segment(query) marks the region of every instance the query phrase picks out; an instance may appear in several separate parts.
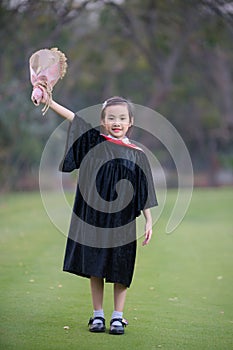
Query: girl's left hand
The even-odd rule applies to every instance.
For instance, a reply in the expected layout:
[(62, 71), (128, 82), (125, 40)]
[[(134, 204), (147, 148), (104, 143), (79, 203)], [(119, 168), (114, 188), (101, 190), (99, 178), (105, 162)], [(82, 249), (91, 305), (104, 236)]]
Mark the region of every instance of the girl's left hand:
[(144, 233), (145, 239), (142, 243), (143, 246), (148, 244), (150, 242), (152, 235), (152, 228), (150, 224), (146, 224), (145, 227), (145, 235)]

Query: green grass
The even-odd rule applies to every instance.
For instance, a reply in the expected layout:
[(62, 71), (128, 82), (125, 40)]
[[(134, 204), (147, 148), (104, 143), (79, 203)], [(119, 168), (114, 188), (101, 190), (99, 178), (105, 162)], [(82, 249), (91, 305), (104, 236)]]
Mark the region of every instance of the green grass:
[[(168, 214), (175, 197), (174, 193), (170, 191), (164, 213), (154, 229), (154, 234), (151, 244), (146, 247), (141, 247), (141, 239), (138, 248), (137, 261), (133, 283), (128, 292), (124, 315), (129, 321), (125, 336), (111, 336), (107, 334), (92, 334), (88, 332), (87, 323), (92, 311), (88, 280), (62, 272), (63, 257), (66, 239), (52, 224), (47, 216), (38, 193), (24, 194), (13, 194), (1, 196), (0, 203), (1, 261), (1, 336), (0, 350), (41, 350), (106, 349), (136, 350), (159, 349), (174, 350), (178, 349), (229, 350), (233, 348), (233, 280), (232, 276), (233, 262), (232, 248), (233, 238), (232, 208), (233, 204), (232, 189), (217, 189), (213, 190), (195, 190), (189, 210), (181, 225), (170, 235), (164, 234)], [(109, 283), (106, 287), (104, 307), (108, 325), (112, 309), (112, 287)], [(70, 327), (68, 331), (64, 330), (65, 325)]]

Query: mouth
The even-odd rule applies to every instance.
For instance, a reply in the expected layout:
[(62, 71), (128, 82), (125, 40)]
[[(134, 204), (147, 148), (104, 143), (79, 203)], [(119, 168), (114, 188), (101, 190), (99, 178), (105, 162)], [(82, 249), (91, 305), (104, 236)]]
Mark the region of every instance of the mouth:
[(113, 132), (121, 132), (121, 129), (117, 128), (112, 129)]

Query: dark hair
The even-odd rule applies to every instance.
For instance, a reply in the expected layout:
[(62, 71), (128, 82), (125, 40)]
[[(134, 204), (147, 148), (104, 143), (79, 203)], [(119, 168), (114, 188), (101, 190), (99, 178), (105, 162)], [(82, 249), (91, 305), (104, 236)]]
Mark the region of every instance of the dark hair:
[(103, 120), (105, 117), (105, 112), (106, 108), (110, 106), (122, 104), (126, 104), (128, 109), (129, 117), (131, 123), (133, 116), (133, 107), (131, 103), (131, 102), (124, 98), (119, 96), (115, 96), (106, 100), (103, 104), (101, 114), (101, 119)]

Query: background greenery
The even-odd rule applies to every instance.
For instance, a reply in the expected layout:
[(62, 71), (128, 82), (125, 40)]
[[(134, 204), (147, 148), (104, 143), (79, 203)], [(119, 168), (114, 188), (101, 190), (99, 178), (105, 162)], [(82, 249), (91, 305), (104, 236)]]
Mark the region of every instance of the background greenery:
[[(1, 0), (0, 5), (0, 78), (0, 162), (5, 166), (0, 167), (1, 190), (35, 189), (38, 185), (37, 179), (39, 163), (42, 151), (47, 139), (60, 120), (50, 110), (44, 119), (41, 115), (40, 107), (36, 109), (30, 101), (31, 89), (29, 78), (28, 61), (31, 54), (41, 48), (59, 47), (67, 56), (69, 65), (66, 77), (55, 87), (54, 98), (75, 111), (91, 105), (99, 104), (111, 95), (122, 95), (137, 103), (155, 109), (166, 117), (177, 129), (186, 143), (191, 155), (194, 167), (196, 185), (207, 185), (232, 184), (233, 153), (232, 136), (233, 114), (233, 86), (232, 82), (233, 64), (233, 13), (231, 0), (192, 0), (188, 1), (176, 0), (114, 0), (95, 0), (91, 1), (77, 0), (23, 0), (15, 1)], [(164, 164), (168, 169), (172, 167), (172, 162), (165, 158)]]
[[(232, 195), (230, 188), (195, 190), (189, 210), (183, 222), (172, 235), (164, 234), (167, 219), (176, 195), (170, 189), (165, 209), (155, 227), (152, 242), (148, 247), (139, 247), (134, 281), (128, 292), (125, 316), (130, 321), (124, 337), (111, 337), (107, 334), (89, 334), (86, 324), (92, 312), (88, 281), (62, 272), (62, 262), (66, 239), (50, 222), (43, 207), (39, 193), (14, 193), (10, 190), (34, 190), (38, 188), (38, 168), (42, 152), (48, 137), (61, 121), (50, 110), (43, 119), (39, 108), (35, 108), (30, 100), (31, 90), (28, 66), (29, 56), (38, 49), (55, 46), (65, 52), (68, 59), (68, 75), (55, 87), (54, 98), (75, 111), (102, 102), (111, 95), (122, 95), (137, 103), (153, 108), (167, 118), (179, 131), (191, 154), (195, 175), (195, 184), (199, 186), (210, 185), (232, 184), (233, 152), (232, 137), (233, 114), (233, 86), (232, 82), (233, 64), (233, 14), (231, 1), (221, 0), (144, 0), (95, 0), (91, 1), (79, 0), (0, 0), (0, 7), (0, 184), (1, 294), (0, 299), (1, 317), (0, 348), (5, 350), (114, 349), (146, 349), (229, 350), (233, 347), (232, 268)], [(105, 313), (108, 321), (112, 311), (112, 285), (106, 285)], [(155, 153), (164, 168), (172, 169), (172, 162), (158, 148)]]
[[(108, 334), (92, 334), (88, 332), (87, 322), (92, 313), (91, 299), (88, 280), (61, 271), (66, 238), (52, 225), (47, 216), (38, 193), (5, 195), (0, 198), (1, 266), (1, 292), (0, 303), (1, 313), (0, 348), (6, 350), (53, 350), (76, 349), (85, 350), (94, 348), (98, 350), (119, 349), (126, 350), (130, 348), (137, 350), (145, 349), (188, 350), (231, 350), (233, 343), (233, 313), (232, 296), (233, 292), (232, 271), (232, 215), (230, 209), (233, 205), (233, 198), (228, 188), (215, 190), (195, 190), (189, 210), (181, 225), (170, 235), (164, 234), (166, 224), (176, 193), (169, 190), (165, 211), (154, 228), (154, 233), (150, 246), (141, 247), (142, 238), (138, 243), (137, 263), (133, 282), (128, 292), (124, 316), (128, 319), (129, 323), (124, 336), (113, 337)], [(104, 306), (108, 327), (113, 305), (112, 285), (106, 285), (105, 300)], [(64, 330), (63, 326), (69, 326), (69, 330)]]

